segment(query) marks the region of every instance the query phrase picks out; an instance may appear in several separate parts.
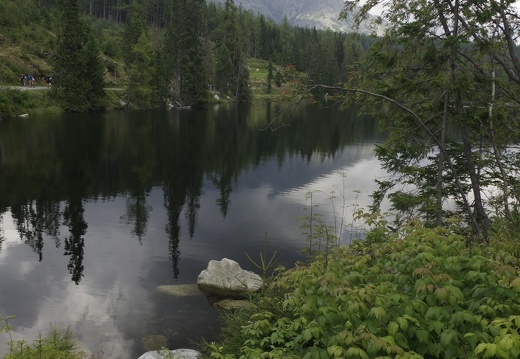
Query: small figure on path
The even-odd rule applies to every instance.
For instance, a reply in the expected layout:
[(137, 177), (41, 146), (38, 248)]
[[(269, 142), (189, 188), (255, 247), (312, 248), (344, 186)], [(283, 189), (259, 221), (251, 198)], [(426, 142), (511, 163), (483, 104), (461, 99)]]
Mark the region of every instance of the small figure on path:
[(26, 78), (27, 82), (27, 86), (32, 87), (33, 85), (34, 78), (33, 78), (32, 74), (29, 74), (29, 76), (28, 74)]
[(19, 80), (22, 87), (25, 86), (26, 82), (26, 79), (25, 75), (21, 74), (21, 78), (20, 76)]

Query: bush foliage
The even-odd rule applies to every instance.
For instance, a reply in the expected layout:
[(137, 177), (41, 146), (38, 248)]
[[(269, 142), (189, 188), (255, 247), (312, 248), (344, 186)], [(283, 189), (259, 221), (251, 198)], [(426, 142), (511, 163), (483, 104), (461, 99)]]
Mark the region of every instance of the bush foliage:
[(44, 337), (40, 336), (39, 339), (35, 340), (31, 343), (24, 340), (13, 340), (12, 335), (10, 320), (14, 319), (14, 316), (8, 316), (6, 317), (0, 317), (0, 333), (4, 332), (7, 333), (10, 339), (7, 344), (9, 347), (9, 352), (5, 355), (4, 359), (83, 359), (87, 358), (87, 354), (79, 350), (70, 330), (60, 330), (53, 326), (52, 331), (49, 335)]
[(328, 259), (319, 256), (308, 266), (300, 265), (279, 275), (267, 291), (257, 298), (256, 308), (226, 316), (222, 342), (208, 345), (210, 358), (474, 358), (520, 358), (520, 292), (519, 261), (499, 244), (477, 245), (468, 243), (467, 239), (445, 228), (427, 229), (419, 226), (406, 228), (405, 233), (375, 236), (372, 240), (354, 242), (351, 246), (338, 248), (331, 252)]

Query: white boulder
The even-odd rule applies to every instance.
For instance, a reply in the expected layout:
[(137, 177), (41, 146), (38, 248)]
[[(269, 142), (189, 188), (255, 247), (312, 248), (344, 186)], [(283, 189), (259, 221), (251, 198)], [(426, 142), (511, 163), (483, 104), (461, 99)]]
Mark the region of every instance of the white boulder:
[(225, 298), (232, 298), (247, 297), (248, 293), (257, 291), (262, 287), (263, 283), (262, 278), (253, 272), (242, 269), (238, 263), (224, 257), (221, 261), (212, 260), (208, 263), (208, 267), (199, 274), (197, 281), (199, 289), (208, 296), (213, 296)]

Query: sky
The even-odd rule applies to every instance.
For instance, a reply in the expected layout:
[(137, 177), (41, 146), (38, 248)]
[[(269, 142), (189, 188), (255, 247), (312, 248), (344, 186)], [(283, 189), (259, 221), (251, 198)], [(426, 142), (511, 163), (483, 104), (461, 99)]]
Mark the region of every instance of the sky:
[[(381, 15), (382, 12), (384, 8), (383, 5), (379, 4), (373, 8), (372, 9), (370, 12), (372, 15)], [(515, 7), (517, 8), (518, 11), (520, 8), (520, 1), (516, 1), (515, 3)]]

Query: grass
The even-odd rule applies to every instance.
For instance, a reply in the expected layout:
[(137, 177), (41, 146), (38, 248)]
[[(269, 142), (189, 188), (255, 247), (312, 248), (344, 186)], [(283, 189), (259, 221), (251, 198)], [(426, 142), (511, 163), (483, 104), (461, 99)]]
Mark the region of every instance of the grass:
[(7, 116), (17, 116), (23, 114), (37, 115), (51, 113), (61, 113), (63, 111), (57, 100), (53, 96), (52, 92), (47, 90), (22, 91), (16, 90), (2, 90), (0, 93), (0, 114), (3, 114)]
[[(74, 338), (73, 339), (72, 333), (69, 329), (61, 330), (55, 327), (52, 327), (50, 334), (44, 337), (40, 335), (38, 339), (30, 343), (24, 340), (13, 340), (11, 325), (10, 321), (16, 317), (8, 316), (6, 317), (0, 317), (0, 333), (3, 332), (7, 334), (10, 340), (6, 343), (9, 347), (9, 352), (5, 355), (4, 359), (68, 359), (86, 359), (90, 357), (87, 354), (79, 349)], [(90, 358), (94, 359), (92, 355)]]
[(276, 64), (273, 64), (273, 79), (272, 83), (271, 94), (267, 94), (267, 85), (268, 67), (269, 61), (261, 59), (249, 58), (248, 61), (248, 66), (250, 70), (250, 84), (254, 98), (263, 98), (267, 99), (272, 98), (279, 94), (280, 88), (276, 87), (274, 81), (274, 77), (277, 70), (282, 71), (282, 67)]

